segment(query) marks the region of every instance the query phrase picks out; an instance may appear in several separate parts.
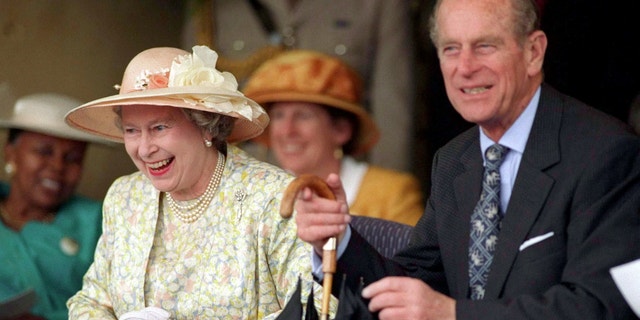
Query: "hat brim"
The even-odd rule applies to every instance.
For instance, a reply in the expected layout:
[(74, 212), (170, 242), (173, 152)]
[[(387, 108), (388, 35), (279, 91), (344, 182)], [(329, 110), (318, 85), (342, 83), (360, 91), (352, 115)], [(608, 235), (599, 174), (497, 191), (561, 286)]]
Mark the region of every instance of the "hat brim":
[(198, 103), (188, 102), (198, 97), (214, 96), (242, 100), (253, 107), (261, 108), (258, 104), (240, 93), (228, 91), (221, 88), (216, 90), (208, 87), (193, 87), (163, 88), (141, 91), (137, 91), (110, 96), (92, 101), (73, 109), (66, 115), (65, 120), (70, 126), (115, 142), (123, 142), (123, 134), (117, 123), (117, 116), (112, 107), (134, 105), (148, 105), (167, 106), (198, 110), (225, 115), (236, 119), (233, 130), (227, 140), (231, 143), (247, 140), (260, 135), (268, 124), (269, 118), (265, 112), (250, 120), (237, 112), (208, 108)]
[(98, 144), (113, 146), (111, 142), (70, 127), (61, 121), (58, 125), (50, 124), (46, 127), (43, 127), (41, 123), (34, 119), (34, 121), (22, 121), (0, 120), (0, 128), (9, 129), (16, 129), (38, 133), (59, 138)]
[[(360, 105), (333, 98), (326, 95), (314, 94), (291, 91), (255, 92), (251, 94), (251, 98), (256, 102), (267, 108), (270, 103), (286, 101), (299, 101), (315, 103), (342, 110), (354, 114), (359, 122), (359, 128), (356, 139), (355, 147), (352, 155), (356, 156), (364, 154), (370, 151), (378, 141), (380, 137), (380, 133), (378, 127), (368, 113)], [(268, 126), (264, 133), (253, 140), (269, 147)]]

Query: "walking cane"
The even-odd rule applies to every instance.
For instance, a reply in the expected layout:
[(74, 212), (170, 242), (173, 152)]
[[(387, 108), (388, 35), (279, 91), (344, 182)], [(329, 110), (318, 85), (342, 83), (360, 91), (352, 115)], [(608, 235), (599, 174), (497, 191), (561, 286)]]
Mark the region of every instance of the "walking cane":
[[(326, 183), (320, 178), (314, 175), (308, 174), (302, 174), (292, 181), (286, 189), (281, 203), (280, 214), (283, 218), (290, 218), (293, 211), (293, 207), (297, 194), (305, 188), (309, 188), (321, 197), (333, 200), (335, 200), (335, 196)], [(337, 261), (336, 254), (337, 241), (336, 237), (330, 237), (323, 247), (323, 260), (322, 264), (323, 278), (323, 291), (321, 311), (321, 320), (329, 320), (329, 306), (331, 298), (331, 290), (333, 283), (333, 275), (335, 274)]]

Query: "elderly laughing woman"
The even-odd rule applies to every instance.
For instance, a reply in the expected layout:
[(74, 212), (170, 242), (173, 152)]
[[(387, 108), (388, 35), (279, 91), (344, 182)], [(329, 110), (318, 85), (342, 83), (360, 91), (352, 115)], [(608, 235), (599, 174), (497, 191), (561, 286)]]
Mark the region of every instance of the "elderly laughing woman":
[[(230, 143), (246, 140), (260, 134), (270, 120), (263, 109), (238, 91), (236, 79), (229, 73), (216, 70), (217, 53), (204, 46), (196, 46), (192, 54), (176, 48), (154, 48), (142, 52), (132, 59), (125, 71), (119, 94), (93, 101), (78, 107), (67, 114), (66, 120), (71, 126), (114, 141), (122, 142), (139, 171), (115, 180), (104, 199), (103, 234), (96, 249), (95, 260), (85, 277), (82, 290), (68, 301), (71, 319), (142, 318), (154, 314), (162, 319), (251, 319), (275, 318), (294, 291), (299, 276), (310, 276), (309, 257), (310, 247), (297, 239), (295, 223), (278, 215), (282, 193), (293, 177), (277, 167), (255, 160)], [(314, 285), (312, 279), (306, 279), (306, 292)]]

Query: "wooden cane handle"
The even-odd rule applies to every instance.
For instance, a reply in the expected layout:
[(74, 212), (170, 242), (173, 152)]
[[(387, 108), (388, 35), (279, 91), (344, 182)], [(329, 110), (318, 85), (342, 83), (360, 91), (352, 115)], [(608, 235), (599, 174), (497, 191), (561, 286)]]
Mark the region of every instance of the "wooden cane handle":
[(281, 218), (291, 218), (296, 197), (299, 192), (305, 188), (309, 188), (319, 196), (323, 198), (334, 200), (335, 196), (330, 188), (326, 183), (326, 182), (319, 177), (312, 174), (301, 174), (290, 183), (284, 193), (281, 204), (280, 211)]
[[(285, 218), (290, 218), (292, 214), (295, 201), (298, 193), (305, 188), (309, 188), (319, 196), (328, 199), (335, 200), (335, 196), (329, 186), (320, 177), (310, 174), (302, 174), (293, 180), (288, 186), (283, 195), (280, 210), (281, 217)], [(336, 267), (336, 237), (331, 237), (327, 242), (323, 248), (323, 273), (324, 271), (322, 305), (320, 315), (322, 320), (329, 320), (329, 308), (331, 293), (331, 289), (333, 286), (333, 277)]]

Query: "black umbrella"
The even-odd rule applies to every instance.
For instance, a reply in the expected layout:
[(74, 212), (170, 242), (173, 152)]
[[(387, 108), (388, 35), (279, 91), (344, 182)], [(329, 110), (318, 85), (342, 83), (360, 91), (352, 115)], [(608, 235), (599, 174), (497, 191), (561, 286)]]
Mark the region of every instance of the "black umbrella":
[[(357, 295), (349, 287), (345, 285), (346, 281), (344, 276), (339, 295), (339, 301), (336, 315), (332, 320), (373, 320), (378, 318), (368, 310), (367, 303), (361, 296), (361, 292), (364, 285), (361, 280)], [(296, 290), (287, 304), (276, 320), (297, 320), (302, 319), (303, 311), (303, 307), (301, 301), (301, 281), (299, 278)], [(308, 295), (306, 313), (304, 313), (304, 320), (320, 320), (318, 312), (315, 307), (313, 288)]]
[[(301, 301), (301, 280), (299, 277), (297, 284), (296, 290), (280, 314), (276, 319), (279, 320), (298, 320), (302, 319), (303, 311), (303, 307)], [(307, 307), (306, 312), (304, 315), (304, 320), (318, 320), (320, 319), (317, 311), (315, 307), (314, 298), (314, 292), (312, 287), (307, 299)]]
[(362, 297), (361, 293), (364, 285), (361, 279), (357, 294), (352, 291), (349, 287), (345, 285), (346, 281), (346, 275), (344, 275), (340, 291), (338, 308), (334, 320), (370, 320), (377, 319), (377, 316), (373, 315), (368, 309), (367, 302)]
[(302, 318), (303, 311), (303, 307), (301, 301), (301, 280), (299, 276), (296, 289), (294, 293), (280, 314), (276, 319), (279, 320), (298, 320)]
[(316, 320), (320, 319), (319, 315), (315, 307), (313, 286), (312, 285), (307, 301), (307, 307), (304, 320)]

